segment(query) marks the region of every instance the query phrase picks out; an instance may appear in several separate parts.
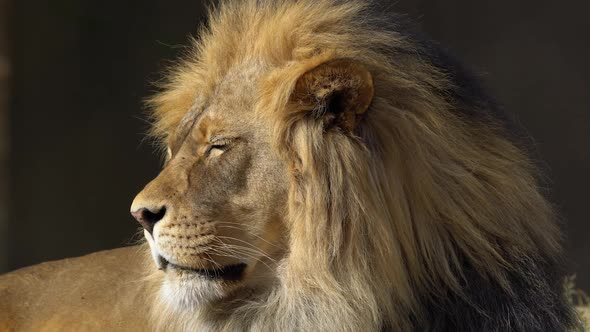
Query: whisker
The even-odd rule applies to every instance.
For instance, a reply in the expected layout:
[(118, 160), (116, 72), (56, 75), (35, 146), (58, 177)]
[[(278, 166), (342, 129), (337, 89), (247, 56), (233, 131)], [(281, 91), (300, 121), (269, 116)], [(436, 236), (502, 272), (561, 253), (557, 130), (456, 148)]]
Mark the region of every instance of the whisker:
[(222, 268), (220, 264), (216, 262), (211, 257), (208, 252), (203, 253), (209, 257), (205, 259), (215, 265), (214, 271), (218, 271), (215, 269), (222, 270)]
[(218, 252), (222, 251), (224, 254), (228, 254), (233, 255), (230, 257), (234, 257), (237, 255), (242, 255), (255, 260), (264, 264), (271, 270), (271, 266), (269, 265), (263, 260), (259, 257), (255, 256), (255, 253), (265, 258), (269, 261), (274, 265), (278, 265), (278, 262), (274, 259), (264, 254), (253, 249), (240, 246), (230, 245), (225, 243), (218, 239), (214, 239), (222, 246), (220, 247), (215, 245), (210, 248)]
[[(246, 241), (241, 240), (236, 238), (224, 236), (216, 236), (217, 239), (226, 239), (240, 242), (246, 244), (251, 247), (247, 247), (239, 245), (231, 245), (233, 246), (242, 248), (242, 249), (254, 251), (254, 253), (258, 254), (265, 257), (266, 258), (273, 261), (275, 260), (271, 258), (268, 253), (254, 245)], [(223, 244), (227, 245), (231, 244), (225, 243)]]
[[(272, 267), (266, 262), (258, 257), (256, 257), (252, 255), (247, 253), (243, 253), (235, 251), (229, 248), (216, 248), (211, 251), (212, 255), (213, 254), (224, 257), (230, 257), (234, 258), (237, 256), (246, 256), (243, 258), (249, 258), (261, 263), (265, 265), (268, 269), (272, 269)], [(279, 263), (273, 262), (275, 266)], [(225, 251), (223, 250), (227, 250), (227, 252)], [(217, 249), (222, 249), (220, 250)]]
[[(278, 249), (284, 249), (283, 247), (273, 243), (263, 238), (262, 236), (255, 234), (246, 228), (242, 226), (243, 227), (239, 227), (232, 225), (224, 225), (228, 222), (220, 222), (214, 227), (242, 230), (262, 241)], [(239, 225), (239, 224), (232, 223), (232, 224)]]

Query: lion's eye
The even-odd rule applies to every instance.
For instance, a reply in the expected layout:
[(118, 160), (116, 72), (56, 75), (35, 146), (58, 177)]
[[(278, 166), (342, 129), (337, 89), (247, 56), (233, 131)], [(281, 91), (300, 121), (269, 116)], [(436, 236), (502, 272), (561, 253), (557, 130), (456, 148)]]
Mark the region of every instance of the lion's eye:
[(227, 149), (228, 145), (228, 143), (224, 141), (218, 141), (213, 143), (207, 148), (205, 155), (209, 156), (214, 157), (221, 155)]

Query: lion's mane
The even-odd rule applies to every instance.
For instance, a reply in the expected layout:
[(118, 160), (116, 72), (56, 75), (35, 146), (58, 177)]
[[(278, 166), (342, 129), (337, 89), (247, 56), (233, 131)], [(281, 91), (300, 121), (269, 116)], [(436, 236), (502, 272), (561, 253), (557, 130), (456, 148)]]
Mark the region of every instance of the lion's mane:
[[(260, 84), (260, 98), (255, 111), (274, 120), (274, 147), (292, 165), (288, 215), (289, 251), (278, 267), (279, 283), (245, 302), (229, 303), (225, 312), (175, 311), (156, 301), (153, 319), (165, 328), (173, 324), (182, 329), (302, 331), (370, 331), (374, 330), (557, 331), (577, 324), (561, 293), (560, 236), (551, 207), (540, 192), (538, 175), (517, 132), (472, 76), (434, 44), (406, 31), (399, 18), (377, 14), (376, 6), (360, 1), (315, 0), (283, 1), (248, 0), (224, 1), (213, 10), (183, 62), (171, 71), (161, 93), (153, 98), (155, 124), (153, 133), (164, 138), (176, 126), (199, 93), (206, 96), (230, 68), (254, 62), (267, 72)], [(326, 132), (319, 124), (289, 101), (298, 77), (321, 62), (344, 57), (364, 65), (373, 75), (376, 96), (353, 137)]]

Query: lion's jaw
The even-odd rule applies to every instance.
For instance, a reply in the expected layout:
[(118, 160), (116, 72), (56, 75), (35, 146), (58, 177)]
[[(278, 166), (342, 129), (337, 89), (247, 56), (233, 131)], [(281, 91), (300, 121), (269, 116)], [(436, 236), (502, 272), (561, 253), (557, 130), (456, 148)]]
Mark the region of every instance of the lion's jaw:
[(218, 300), (241, 293), (267, 287), (273, 283), (277, 261), (283, 256), (286, 239), (283, 228), (287, 186), (286, 166), (270, 148), (268, 126), (251, 122), (245, 112), (252, 111), (253, 71), (241, 70), (234, 75), (229, 75), (219, 86), (215, 95), (209, 97), (206, 106), (198, 99), (168, 140), (169, 154), (167, 162), (161, 173), (138, 194), (132, 205), (131, 212), (148, 209), (146, 218), (160, 214), (158, 220), (144, 221), (144, 234), (150, 246), (153, 259), (164, 278), (160, 292), (164, 300), (176, 306), (189, 307)]
[[(157, 268), (163, 272), (159, 277), (162, 281), (159, 291), (159, 298), (173, 308), (177, 310), (191, 310), (202, 304), (222, 299), (232, 292), (247, 285), (247, 279), (244, 278), (244, 273), (240, 271), (237, 279), (227, 281), (220, 277), (215, 277), (207, 275), (203, 272), (192, 271), (176, 263), (174, 259), (175, 255), (159, 249), (152, 236), (149, 232), (144, 231), (144, 235), (150, 246), (152, 257)], [(239, 264), (244, 264), (244, 266), (253, 266), (246, 263), (247, 259), (238, 260)]]

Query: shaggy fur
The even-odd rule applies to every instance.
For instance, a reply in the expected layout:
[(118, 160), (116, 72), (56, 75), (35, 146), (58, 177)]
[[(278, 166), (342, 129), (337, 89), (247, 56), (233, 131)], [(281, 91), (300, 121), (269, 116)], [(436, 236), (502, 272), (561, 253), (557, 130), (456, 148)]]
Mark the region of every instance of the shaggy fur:
[[(260, 71), (256, 84), (257, 102), (251, 114), (272, 125), (274, 150), (290, 165), (289, 177), (288, 210), (284, 220), (288, 231), (288, 250), (276, 270), (278, 282), (264, 292), (252, 294), (247, 300), (223, 304), (221, 312), (198, 308), (181, 312), (171, 309), (160, 298), (154, 298), (153, 321), (159, 328), (273, 331), (561, 331), (578, 328), (578, 319), (563, 297), (560, 238), (551, 207), (540, 192), (537, 173), (510, 124), (471, 75), (435, 45), (407, 32), (396, 16), (383, 17), (363, 1), (314, 0), (247, 0), (222, 2), (212, 13), (184, 61), (171, 71), (161, 93), (153, 98), (154, 132), (165, 144), (198, 95), (206, 100), (230, 71), (256, 63)], [(368, 69), (374, 81), (374, 96), (370, 106), (352, 133), (328, 129), (292, 98), (299, 77), (319, 64), (336, 59), (348, 59)], [(159, 287), (158, 275), (153, 287)]]

